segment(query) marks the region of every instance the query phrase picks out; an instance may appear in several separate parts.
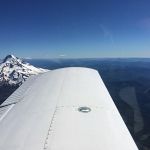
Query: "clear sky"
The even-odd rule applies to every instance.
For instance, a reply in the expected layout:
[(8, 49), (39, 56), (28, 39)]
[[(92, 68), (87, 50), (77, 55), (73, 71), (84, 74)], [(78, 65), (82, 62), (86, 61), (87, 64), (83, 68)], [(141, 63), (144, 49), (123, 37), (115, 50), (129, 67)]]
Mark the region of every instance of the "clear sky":
[(74, 57), (150, 57), (150, 0), (0, 0), (0, 57), (3, 57), (8, 54), (13, 54), (19, 57), (44, 58), (67, 57), (65, 58)]

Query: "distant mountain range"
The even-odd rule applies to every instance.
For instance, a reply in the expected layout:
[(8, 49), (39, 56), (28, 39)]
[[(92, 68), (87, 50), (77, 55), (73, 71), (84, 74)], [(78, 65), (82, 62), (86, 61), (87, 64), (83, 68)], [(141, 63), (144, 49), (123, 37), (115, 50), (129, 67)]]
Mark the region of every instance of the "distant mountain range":
[(0, 66), (0, 86), (5, 85), (21, 85), (26, 79), (32, 75), (38, 75), (36, 74), (47, 72), (48, 70), (40, 68), (37, 68), (33, 66), (28, 63), (25, 62), (18, 58), (13, 55), (8, 55), (1, 61)]

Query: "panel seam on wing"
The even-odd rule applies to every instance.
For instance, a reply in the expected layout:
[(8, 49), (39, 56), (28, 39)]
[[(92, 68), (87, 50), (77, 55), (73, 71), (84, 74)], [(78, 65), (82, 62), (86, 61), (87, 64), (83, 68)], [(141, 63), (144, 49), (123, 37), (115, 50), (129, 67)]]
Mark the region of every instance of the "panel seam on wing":
[(54, 124), (55, 115), (56, 117), (57, 106), (52, 117), (48, 131), (44, 145), (44, 149), (47, 149), (48, 147), (48, 140), (51, 130), (53, 122)]
[(49, 136), (51, 131), (52, 125), (54, 122), (54, 121), (56, 114), (57, 108), (58, 110), (57, 105), (58, 103), (60, 98), (60, 94), (63, 88), (64, 83), (66, 74), (65, 74), (63, 78), (62, 84), (60, 90), (57, 100), (56, 106), (54, 112), (53, 116), (52, 117), (48, 131), (44, 145), (44, 150), (46, 150), (48, 147), (48, 142)]

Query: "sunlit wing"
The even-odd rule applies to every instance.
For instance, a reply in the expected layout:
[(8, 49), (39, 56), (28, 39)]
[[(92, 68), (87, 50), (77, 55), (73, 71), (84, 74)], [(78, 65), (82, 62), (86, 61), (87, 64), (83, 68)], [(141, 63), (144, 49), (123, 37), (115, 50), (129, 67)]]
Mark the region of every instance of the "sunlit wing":
[(63, 69), (59, 69), (35, 76), (30, 78), (6, 100), (0, 107), (0, 150), (138, 150), (131, 136), (120, 115), (101, 78), (96, 70), (84, 68), (65, 68)]

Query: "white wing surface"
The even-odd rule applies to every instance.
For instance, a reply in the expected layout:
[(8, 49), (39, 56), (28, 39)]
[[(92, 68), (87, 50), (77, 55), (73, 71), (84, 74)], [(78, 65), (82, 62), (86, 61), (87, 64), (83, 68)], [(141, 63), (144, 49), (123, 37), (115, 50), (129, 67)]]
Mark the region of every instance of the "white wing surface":
[(79, 68), (73, 67), (71, 68), (66, 68), (54, 70), (34, 77), (28, 80), (7, 99), (0, 107), (0, 150), (138, 150), (117, 109), (104, 84), (101, 78), (96, 70), (85, 68)]

